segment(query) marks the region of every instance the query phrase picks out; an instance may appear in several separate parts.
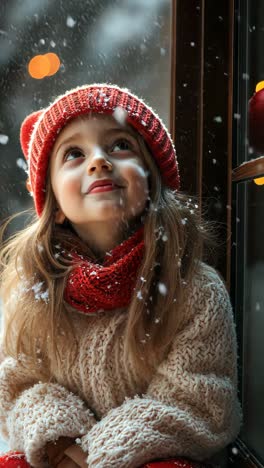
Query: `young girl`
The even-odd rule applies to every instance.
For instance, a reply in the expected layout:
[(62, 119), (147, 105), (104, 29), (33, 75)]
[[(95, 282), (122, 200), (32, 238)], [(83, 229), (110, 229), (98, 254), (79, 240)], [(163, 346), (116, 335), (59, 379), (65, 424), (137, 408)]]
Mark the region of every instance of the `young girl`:
[(21, 126), (21, 145), (29, 166), (29, 187), (34, 198), (37, 216), (32, 223), (7, 242), (2, 249), (2, 296), (4, 313), (3, 351), (5, 356), (0, 368), (0, 424), (3, 437), (7, 439), (11, 452), (1, 458), (0, 467), (85, 467), (99, 468), (168, 467), (203, 467), (218, 452), (234, 439), (240, 428), (240, 409), (236, 394), (236, 341), (230, 301), (224, 284), (214, 269), (202, 262), (202, 248), (207, 236), (205, 224), (200, 223), (198, 208), (187, 196), (179, 192), (179, 175), (175, 150), (169, 134), (158, 116), (140, 99), (125, 89), (105, 84), (95, 84), (74, 89), (56, 99), (50, 106), (27, 117)]

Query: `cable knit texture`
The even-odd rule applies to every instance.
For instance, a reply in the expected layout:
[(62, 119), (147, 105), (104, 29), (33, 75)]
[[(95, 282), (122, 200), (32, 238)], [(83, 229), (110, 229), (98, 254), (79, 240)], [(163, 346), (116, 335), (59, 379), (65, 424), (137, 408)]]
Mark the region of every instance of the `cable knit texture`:
[(3, 436), (8, 438), (10, 448), (23, 451), (26, 455), (28, 461), (34, 466), (44, 466), (45, 446), (48, 441), (55, 441), (61, 436), (76, 437), (87, 432), (96, 421), (92, 413), (80, 398), (60, 385), (51, 383), (36, 383), (36, 375), (33, 368), (28, 361), (18, 362), (8, 357), (0, 367), (0, 398), (1, 402), (0, 415), (1, 427)]
[[(87, 454), (87, 463), (90, 468), (134, 468), (155, 459), (183, 456), (198, 460), (207, 459), (231, 442), (239, 432), (241, 413), (236, 394), (237, 388), (236, 361), (236, 339), (231, 307), (228, 294), (222, 281), (214, 269), (202, 263), (200, 274), (194, 278), (191, 293), (187, 301), (184, 323), (176, 335), (169, 352), (146, 385), (142, 385), (142, 377), (129, 362), (124, 362), (123, 333), (128, 311), (122, 309), (92, 315), (74, 314), (74, 325), (79, 345), (77, 358), (69, 373), (64, 364), (52, 370), (54, 383), (47, 383), (41, 376), (41, 362), (38, 369), (28, 360), (22, 357), (19, 362), (7, 357), (0, 367), (0, 421), (2, 433), (7, 439), (11, 449), (24, 451), (28, 461), (35, 467), (43, 466), (46, 441), (54, 441), (61, 436), (79, 437), (82, 448)], [(63, 353), (66, 363), (71, 352), (71, 344), (62, 338)]]

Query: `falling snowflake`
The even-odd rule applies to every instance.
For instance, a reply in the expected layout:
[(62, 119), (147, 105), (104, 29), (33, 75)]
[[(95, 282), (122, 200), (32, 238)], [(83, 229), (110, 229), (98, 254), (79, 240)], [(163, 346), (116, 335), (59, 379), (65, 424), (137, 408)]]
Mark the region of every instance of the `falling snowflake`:
[(127, 117), (127, 113), (126, 110), (121, 107), (116, 107), (116, 108), (113, 113), (113, 116), (117, 122), (121, 125), (125, 125)]
[(214, 120), (214, 122), (218, 123), (222, 123), (222, 117), (220, 116), (215, 116), (213, 120)]
[(160, 282), (159, 281), (158, 286), (159, 293), (163, 295), (163, 296), (167, 295), (167, 288), (165, 284)]
[(46, 291), (40, 294), (40, 299), (41, 299), (47, 304), (49, 301), (49, 293), (48, 288)]
[(141, 291), (138, 291), (137, 293), (137, 297), (139, 300), (143, 300), (143, 297)]
[(22, 169), (27, 173), (28, 173), (28, 166), (25, 160), (21, 158), (20, 158), (16, 160), (16, 163), (18, 167)]
[(39, 282), (35, 284), (30, 288), (33, 290), (35, 297), (36, 300), (38, 301), (42, 299), (44, 302), (48, 303), (49, 297), (49, 291), (47, 290), (43, 292), (42, 289), (44, 283), (43, 282)]
[(237, 448), (236, 447), (232, 447), (232, 449), (231, 450), (234, 455), (238, 455), (238, 453), (239, 453)]
[(0, 144), (6, 145), (8, 143), (9, 139), (10, 138), (6, 135), (2, 134), (0, 134)]
[(73, 28), (75, 25), (76, 24), (76, 20), (75, 20), (69, 15), (68, 14), (66, 23), (68, 27)]

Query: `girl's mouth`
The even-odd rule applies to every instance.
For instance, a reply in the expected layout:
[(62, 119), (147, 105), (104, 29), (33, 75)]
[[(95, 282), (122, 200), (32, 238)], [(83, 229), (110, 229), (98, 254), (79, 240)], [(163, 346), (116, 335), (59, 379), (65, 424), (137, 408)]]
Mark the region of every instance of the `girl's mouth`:
[(108, 184), (104, 185), (96, 186), (89, 191), (89, 194), (102, 192), (109, 191), (117, 190), (119, 187), (115, 185), (111, 184)]
[(108, 191), (112, 191), (116, 190), (120, 188), (120, 185), (116, 183), (113, 179), (107, 178), (100, 178), (102, 179), (98, 179), (91, 183), (88, 189), (87, 194), (94, 193), (98, 193)]

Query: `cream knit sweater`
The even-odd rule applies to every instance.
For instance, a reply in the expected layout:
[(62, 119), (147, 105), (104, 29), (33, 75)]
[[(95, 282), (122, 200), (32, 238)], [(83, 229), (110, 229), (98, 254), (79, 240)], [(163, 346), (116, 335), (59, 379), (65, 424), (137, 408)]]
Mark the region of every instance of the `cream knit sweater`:
[[(19, 361), (7, 357), (0, 367), (0, 429), (10, 448), (24, 451), (28, 460), (35, 468), (44, 466), (45, 445), (49, 441), (54, 441), (61, 436), (76, 437), (87, 455), (88, 466), (94, 468), (135, 468), (148, 461), (177, 456), (186, 456), (198, 460), (205, 460), (232, 441), (240, 429), (241, 413), (236, 394), (236, 338), (229, 296), (221, 279), (212, 268), (202, 263), (202, 272), (194, 278), (192, 292), (187, 302), (184, 324), (176, 336), (169, 353), (152, 376), (147, 386), (142, 386), (142, 378), (123, 357), (123, 330), (126, 319), (126, 311), (118, 310), (86, 317), (76, 312), (74, 322), (79, 342), (78, 356), (69, 374), (63, 366), (53, 369), (53, 382), (45, 382), (30, 360), (22, 357)], [(71, 352), (71, 343), (64, 343), (65, 360)]]

